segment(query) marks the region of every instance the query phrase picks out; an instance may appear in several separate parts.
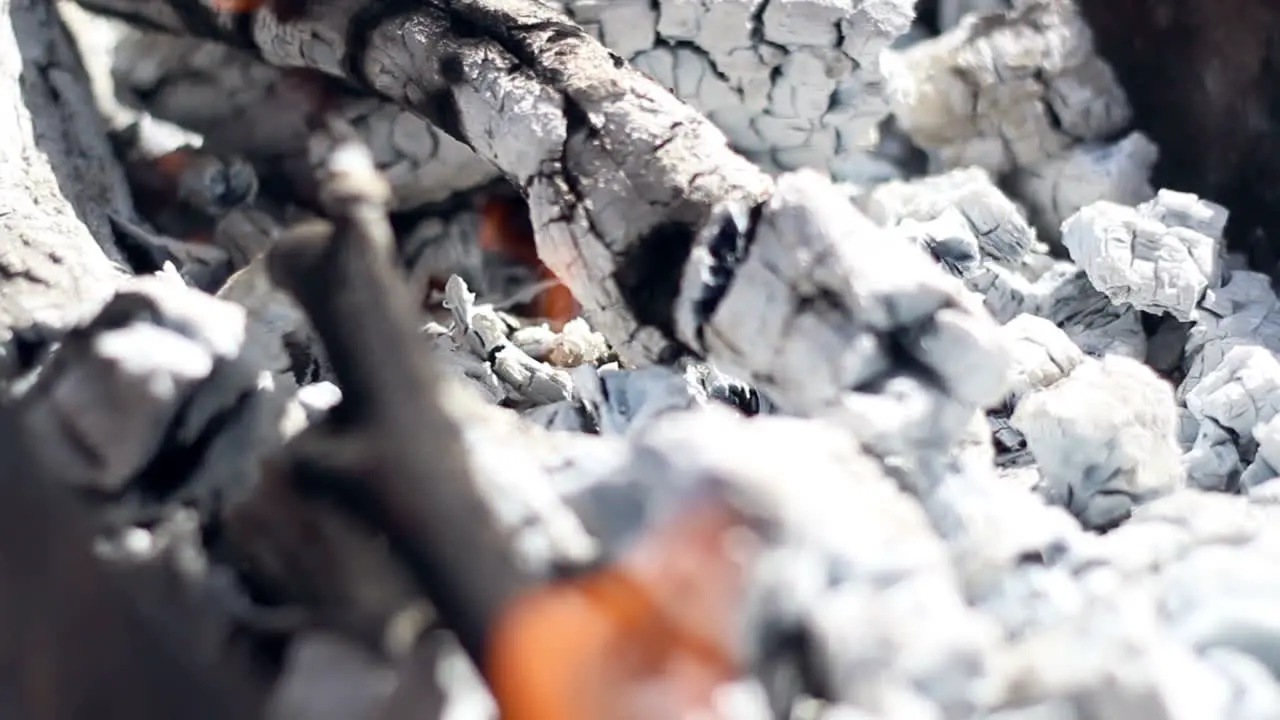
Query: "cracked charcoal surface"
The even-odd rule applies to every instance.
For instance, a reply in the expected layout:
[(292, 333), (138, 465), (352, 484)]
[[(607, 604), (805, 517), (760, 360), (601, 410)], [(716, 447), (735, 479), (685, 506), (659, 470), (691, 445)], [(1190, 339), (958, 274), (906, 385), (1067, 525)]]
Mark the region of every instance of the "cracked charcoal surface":
[(886, 64), (893, 110), (900, 125), (916, 144), (932, 152), (942, 168), (976, 165), (997, 174), (1036, 165), (1061, 154), (1080, 141), (1101, 140), (1127, 126), (1131, 109), (1110, 69), (1093, 52), (1091, 34), (1071, 3), (1064, 0), (1019, 0), (1010, 14), (970, 15), (942, 35), (890, 54)]
[(1221, 273), (1219, 262), (1221, 236), (1226, 220), (1226, 209), (1191, 195), (1162, 190), (1157, 197), (1134, 208), (1105, 201), (1092, 204), (1080, 210), (1063, 224), (1063, 244), (1089, 277), (1091, 283), (1114, 303), (1131, 305), (1140, 310), (1154, 314), (1166, 313), (1181, 321), (1193, 320), (1196, 308), (1206, 291), (1217, 286)]
[[(711, 4), (681, 0), (664, 0), (656, 6), (646, 0), (568, 0), (557, 4), (616, 52), (707, 116), (725, 132), (733, 146), (767, 169), (777, 171), (815, 166), (841, 179), (860, 179), (881, 172), (870, 154), (877, 140), (877, 128), (889, 112), (879, 65), (879, 53), (906, 31), (914, 14), (910, 0), (728, 0)], [(151, 112), (202, 133), (211, 145), (258, 157), (274, 157), (301, 133), (300, 97), (286, 85), (288, 77), (230, 48), (172, 35), (126, 30), (114, 56), (117, 81), (135, 93)], [(457, 141), (394, 105), (368, 98), (339, 102), (342, 114), (365, 138), (394, 189), (396, 208), (413, 208), (483, 184), (497, 176), (496, 170)]]

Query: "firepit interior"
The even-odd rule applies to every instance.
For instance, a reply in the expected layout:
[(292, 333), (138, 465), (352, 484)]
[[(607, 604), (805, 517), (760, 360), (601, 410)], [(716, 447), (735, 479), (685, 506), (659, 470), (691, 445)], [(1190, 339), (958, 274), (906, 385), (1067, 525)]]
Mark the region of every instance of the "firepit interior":
[(1280, 715), (1280, 359), (1278, 155), (1280, 10), (1261, 0), (368, 0), (0, 0), (0, 507), (0, 717), (37, 720), (694, 720), (1276, 720)]

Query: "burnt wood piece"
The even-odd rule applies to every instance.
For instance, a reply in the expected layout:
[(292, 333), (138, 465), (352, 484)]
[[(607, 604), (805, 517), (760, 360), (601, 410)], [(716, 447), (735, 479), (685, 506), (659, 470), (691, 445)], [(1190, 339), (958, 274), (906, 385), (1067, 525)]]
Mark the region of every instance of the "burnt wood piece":
[(386, 215), (387, 188), (370, 163), (355, 172), (349, 162), (334, 177), (321, 179), (321, 196), (331, 220), (300, 224), (285, 233), (268, 255), (270, 274), (277, 284), (298, 299), (322, 342), (344, 397), (324, 421), (296, 436), (270, 464), (273, 472), (287, 473), (305, 489), (341, 500), (387, 535), (447, 626), (455, 632), (466, 652), (482, 666), (490, 623), (531, 583), (516, 565), (509, 543), (473, 482), (460, 431), (441, 404), (442, 381), (417, 334), (410, 292), (392, 259), (394, 237)]

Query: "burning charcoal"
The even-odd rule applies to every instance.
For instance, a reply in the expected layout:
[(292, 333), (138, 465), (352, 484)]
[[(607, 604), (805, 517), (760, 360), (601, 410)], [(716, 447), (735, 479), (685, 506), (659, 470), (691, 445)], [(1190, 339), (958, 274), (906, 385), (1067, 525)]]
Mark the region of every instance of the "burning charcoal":
[(139, 197), (141, 211), (164, 233), (180, 239), (209, 242), (212, 226), (226, 214), (252, 201), (258, 191), (258, 178), (252, 167), (242, 159), (222, 157), (198, 148), (199, 139), (175, 128), (171, 138), (160, 129), (173, 127), (144, 117), (116, 133), (114, 139), (118, 153), (123, 159), (129, 181)]
[(1037, 165), (1064, 152), (1081, 140), (1102, 140), (1127, 126), (1131, 109), (1109, 67), (1093, 53), (1091, 32), (1070, 3), (1058, 0), (1019, 0), (1008, 13), (967, 16), (943, 35), (891, 54), (886, 66), (894, 112), (903, 129), (919, 147), (932, 151), (945, 169), (976, 165), (996, 174)]
[(1216, 286), (1220, 278), (1218, 236), (1210, 236), (1184, 226), (1166, 225), (1188, 216), (1194, 224), (1220, 232), (1225, 220), (1225, 209), (1189, 195), (1161, 190), (1157, 198), (1134, 209), (1103, 201), (1084, 208), (1063, 223), (1063, 243), (1088, 276), (1092, 284), (1114, 303), (1128, 303), (1141, 310), (1155, 314), (1166, 313), (1181, 321), (1193, 320), (1195, 309), (1206, 291)]
[(911, 181), (886, 183), (871, 190), (860, 202), (871, 218), (883, 224), (895, 225), (907, 219), (922, 221), (933, 220), (957, 211), (967, 222), (973, 235), (979, 240), (983, 257), (1006, 263), (1019, 262), (1035, 243), (1036, 235), (1021, 211), (993, 183), (990, 175), (981, 169), (974, 167), (954, 170), (946, 173)]
[(1134, 506), (1182, 486), (1181, 454), (1177, 441), (1177, 415), (1171, 386), (1143, 365), (1123, 356), (1109, 356), (1082, 364), (1061, 381), (1022, 399), (1013, 416), (1013, 424), (1025, 437), (1045, 476), (1044, 493), (1069, 508), (1089, 528), (1108, 528), (1127, 517)]
[(1149, 181), (1159, 151), (1147, 137), (1138, 132), (1132, 132), (1114, 143), (1081, 143), (1060, 156), (1049, 159), (1040, 164), (1019, 170), (1013, 182), (1017, 197), (1027, 205), (1030, 215), (1043, 238), (1057, 239), (1063, 222), (1078, 211), (1096, 202), (1106, 201), (1129, 207), (1149, 200), (1156, 194)]

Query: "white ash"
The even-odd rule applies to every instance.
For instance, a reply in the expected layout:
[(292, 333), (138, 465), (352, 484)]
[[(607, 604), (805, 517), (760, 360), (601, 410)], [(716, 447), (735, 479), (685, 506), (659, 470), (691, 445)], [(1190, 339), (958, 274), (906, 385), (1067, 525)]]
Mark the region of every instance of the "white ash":
[(1087, 358), (1083, 351), (1069, 339), (1066, 333), (1045, 318), (1023, 314), (1014, 318), (1004, 325), (1004, 331), (1009, 337), (1008, 347), (1012, 360), (1011, 379), (1008, 386), (1008, 403), (1015, 408), (1023, 398), (1062, 380), (1085, 362)]
[(925, 221), (935, 220), (950, 212), (958, 212), (968, 224), (971, 232), (979, 241), (983, 257), (1006, 263), (1020, 260), (1036, 242), (1036, 234), (1020, 210), (993, 182), (990, 174), (978, 167), (968, 167), (910, 181), (890, 182), (879, 185), (857, 200), (858, 204), (873, 220), (886, 225), (897, 225), (906, 220)]
[[(914, 15), (911, 0), (773, 0), (729, 0), (712, 4), (675, 0), (654, 4), (629, 0), (570, 0), (556, 3), (609, 47), (719, 125), (736, 149), (776, 172), (813, 166), (844, 180), (877, 177), (892, 169), (872, 156), (879, 125), (888, 114), (879, 59), (882, 51), (907, 30)], [(196, 131), (222, 151), (269, 159), (297, 143), (308, 99), (288, 87), (288, 76), (231, 48), (178, 36), (124, 29), (113, 50), (115, 82), (151, 112)], [(376, 162), (393, 186), (393, 209), (408, 209), (435, 202), (494, 180), (498, 171), (461, 143), (392, 104), (369, 99), (343, 99), (338, 109), (372, 148)]]
[[(1212, 419), (1200, 418), (1195, 420), (1195, 437), (1183, 456), (1183, 463), (1188, 485), (1202, 490), (1229, 491), (1242, 480), (1244, 461), (1236, 440), (1227, 429)], [(1259, 467), (1254, 473), (1263, 471)]]
[(1082, 363), (1061, 381), (1023, 398), (1013, 413), (1012, 424), (1023, 434), (1046, 479), (1045, 493), (1068, 507), (1088, 527), (1109, 527), (1126, 517), (1134, 505), (1173, 491), (1182, 485), (1181, 450), (1177, 440), (1178, 420), (1172, 386), (1140, 362), (1119, 355)]
[[(701, 299), (708, 290), (703, 278), (710, 276), (724, 227), (744, 227), (745, 208), (725, 207), (719, 222), (697, 239), (676, 302), (676, 327), (679, 337), (725, 371), (753, 383), (784, 412), (836, 416), (876, 453), (910, 455), (956, 433), (955, 419), (967, 420), (973, 409), (998, 399), (1003, 390), (1006, 366), (996, 325), (962, 284), (934, 265), (927, 254), (892, 232), (880, 227), (847, 203), (839, 190), (815, 174), (800, 172), (780, 176), (776, 190), (763, 208), (750, 251), (736, 269), (731, 283), (708, 312)], [(911, 356), (912, 362), (897, 361), (889, 350), (895, 347)]]
[(885, 63), (894, 114), (904, 131), (921, 147), (932, 152), (942, 169), (976, 165), (996, 174), (1036, 165), (1061, 154), (1080, 141), (1101, 140), (1126, 128), (1132, 111), (1110, 68), (1093, 52), (1091, 32), (1072, 4), (1063, 0), (1021, 0), (1007, 13), (967, 16), (943, 35), (887, 55)]
[(1280, 352), (1280, 303), (1270, 285), (1270, 279), (1262, 274), (1243, 271), (1230, 272), (1221, 286), (1206, 297), (1189, 332), (1184, 359), (1186, 374), (1178, 389), (1179, 397), (1184, 398), (1210, 373), (1221, 364), (1232, 349), (1241, 346), (1261, 347), (1271, 352)]
[(1140, 132), (1135, 131), (1112, 143), (1091, 142), (1078, 144), (1060, 155), (1016, 171), (1011, 181), (1011, 190), (1026, 207), (1041, 236), (1046, 239), (1058, 239), (1062, 223), (1078, 211), (1096, 202), (1107, 201), (1130, 207), (1149, 200), (1156, 194), (1149, 179), (1159, 155), (1156, 145)]
[(908, 30), (915, 11), (909, 0), (729, 0), (713, 3), (684, 0), (664, 0), (654, 3), (631, 0), (565, 0), (561, 3), (571, 16), (610, 47), (708, 117), (723, 130), (732, 145), (765, 168), (778, 171), (817, 167), (841, 180), (866, 177), (865, 159), (876, 138), (875, 129), (888, 113), (879, 58), (882, 51)]
[(575, 318), (567, 322), (557, 333), (544, 323), (522, 327), (512, 333), (510, 339), (515, 345), (535, 359), (547, 362), (558, 367), (570, 368), (585, 364), (600, 365), (610, 353), (606, 340), (601, 334), (592, 330), (583, 318)]
[[(1217, 286), (1221, 273), (1219, 261), (1221, 234), (1226, 218), (1226, 209), (1192, 195), (1162, 190), (1155, 198), (1134, 208), (1107, 201), (1096, 202), (1080, 210), (1063, 223), (1062, 242), (1073, 258), (1084, 270), (1093, 285), (1116, 304), (1129, 304), (1140, 310), (1154, 314), (1166, 313), (1179, 320), (1190, 321), (1206, 291)], [(1211, 231), (1213, 235), (1204, 234), (1200, 229)]]
[(572, 378), (564, 371), (534, 359), (509, 340), (508, 336), (513, 328), (489, 306), (476, 304), (476, 298), (459, 276), (451, 276), (446, 285), (446, 306), (453, 314), (455, 339), (477, 356), (486, 359), (495, 374), (509, 389), (509, 398), (514, 401), (530, 402), (536, 405), (566, 400), (574, 394)]
[[(1199, 424), (1195, 443), (1187, 455), (1189, 477), (1199, 488), (1224, 490), (1239, 481), (1243, 466), (1254, 462), (1261, 443), (1255, 433), (1261, 429), (1271, 446), (1274, 420), (1280, 407), (1280, 363), (1273, 352), (1259, 346), (1239, 345), (1228, 351), (1221, 362), (1187, 393), (1185, 400), (1187, 409)], [(1247, 483), (1255, 484), (1268, 479), (1269, 458), (1252, 468)]]

